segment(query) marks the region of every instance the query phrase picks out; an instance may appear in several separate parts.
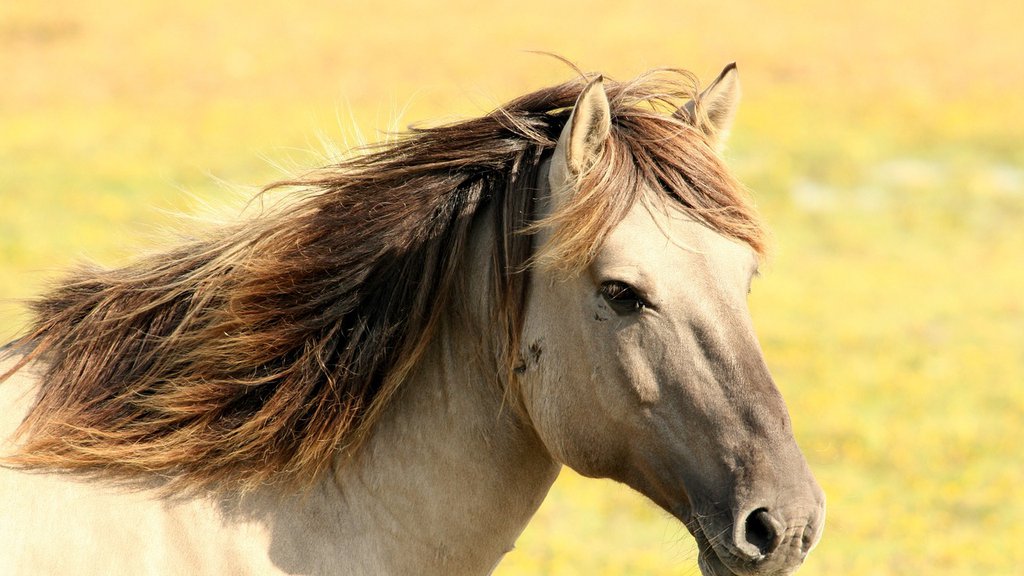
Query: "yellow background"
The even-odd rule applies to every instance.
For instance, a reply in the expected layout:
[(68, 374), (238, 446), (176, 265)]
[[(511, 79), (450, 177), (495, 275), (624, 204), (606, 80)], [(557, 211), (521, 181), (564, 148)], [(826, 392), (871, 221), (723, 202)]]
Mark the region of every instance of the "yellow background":
[[(14, 337), (27, 319), (14, 300), (38, 292), (59, 269), (84, 256), (113, 266), (160, 244), (174, 212), (201, 210), (201, 202), (239, 207), (239, 185), (259, 185), (320, 161), (321, 139), (355, 142), (358, 126), (371, 141), (400, 114), (399, 124), (480, 114), (513, 96), (572, 76), (565, 66), (525, 50), (554, 51), (589, 69), (623, 80), (653, 66), (684, 66), (709, 81), (727, 62), (738, 60), (745, 96), (727, 158), (751, 189), (775, 234), (775, 254), (750, 298), (766, 356), (793, 415), (797, 437), (829, 497), (828, 528), (801, 574), (1024, 574), (1024, 457), (1024, 89), (1024, 2), (970, 1), (588, 2), (360, 2), (61, 1), (0, 3), (0, 299), (0, 340)], [(682, 527), (627, 488), (566, 473), (497, 574), (696, 574), (694, 543)]]

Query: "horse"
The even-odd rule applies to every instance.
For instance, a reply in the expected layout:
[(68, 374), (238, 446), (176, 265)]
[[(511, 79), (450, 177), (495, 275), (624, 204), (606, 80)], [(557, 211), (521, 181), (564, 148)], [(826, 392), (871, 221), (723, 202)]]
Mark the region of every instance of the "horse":
[(521, 96), (480, 117), (423, 127), (266, 187), (283, 198), (236, 222), (189, 232), (178, 244), (118, 268), (81, 265), (29, 304), (32, 322), (1, 354), (0, 574), (482, 574), (497, 566), (540, 505), (563, 465), (584, 475), (627, 483), (680, 521), (696, 539), (698, 566), (705, 576), (786, 574), (797, 569), (824, 530), (824, 496), (793, 437), (790, 417), (763, 358), (745, 303), (768, 237), (748, 193), (725, 166), (720, 153), (740, 99), (737, 68), (731, 64), (703, 91), (689, 71), (662, 68), (622, 82), (591, 74)]

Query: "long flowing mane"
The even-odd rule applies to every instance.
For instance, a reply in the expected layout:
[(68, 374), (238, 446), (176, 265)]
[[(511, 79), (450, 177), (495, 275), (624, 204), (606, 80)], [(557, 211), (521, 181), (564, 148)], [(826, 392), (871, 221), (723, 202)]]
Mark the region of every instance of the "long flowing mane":
[[(575, 199), (539, 223), (533, 208), (538, 174), (586, 80), (579, 79), (524, 95), (479, 118), (406, 132), (398, 139), (267, 189), (291, 189), (301, 197), (286, 210), (272, 211), (240, 224), (208, 231), (172, 249), (115, 270), (83, 266), (31, 304), (34, 322), (19, 342), (46, 367), (36, 401), (19, 431), (22, 444), (5, 463), (35, 469), (59, 470), (124, 478), (158, 475), (174, 488), (247, 487), (279, 480), (303, 482), (316, 477), (339, 455), (355, 451), (424, 352), (455, 289), (460, 265), (489, 265), (495, 289), (494, 316), (502, 344), (496, 352), (495, 377), (502, 386), (512, 386), (530, 267), (541, 264), (578, 272), (646, 187), (660, 191), (707, 225), (763, 251), (763, 232), (741, 186), (728, 174), (701, 132), (670, 113), (697, 92), (692, 74), (664, 69), (625, 83), (606, 81), (613, 117), (612, 138)], [(474, 221), (492, 214), (494, 234), (491, 263), (466, 262), (466, 247)], [(534, 247), (531, 232), (546, 225), (555, 229), (547, 246)]]

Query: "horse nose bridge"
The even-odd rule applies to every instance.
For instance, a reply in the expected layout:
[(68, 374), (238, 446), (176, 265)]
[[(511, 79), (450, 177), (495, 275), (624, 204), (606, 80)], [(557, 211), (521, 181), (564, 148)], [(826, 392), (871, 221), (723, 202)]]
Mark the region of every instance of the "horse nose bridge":
[(705, 367), (723, 386), (745, 390), (754, 389), (765, 389), (773, 393), (772, 401), (780, 401), (772, 378), (758, 341), (752, 327), (738, 319), (702, 315), (690, 320), (686, 327), (694, 342)]

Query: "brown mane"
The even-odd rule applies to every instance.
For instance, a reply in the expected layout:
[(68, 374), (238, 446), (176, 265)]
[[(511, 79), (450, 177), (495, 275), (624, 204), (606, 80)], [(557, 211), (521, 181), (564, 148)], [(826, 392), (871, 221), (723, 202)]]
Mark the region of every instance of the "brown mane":
[(647, 184), (679, 202), (692, 216), (762, 252), (764, 235), (740, 185), (728, 174), (700, 131), (671, 116), (671, 111), (696, 92), (692, 76), (682, 71), (659, 71), (627, 83), (605, 81), (613, 115), (612, 139), (576, 199), (539, 225), (556, 227), (553, 239), (536, 254), (526, 230), (534, 226), (533, 200), (539, 167), (552, 148), (584, 81), (580, 79), (527, 94), (484, 116), (439, 127), (413, 129), (398, 140), (267, 189), (299, 188), (303, 198), (290, 207), (232, 227), (220, 228), (170, 250), (115, 270), (82, 267), (31, 305), (35, 321), (20, 342), (47, 364), (37, 399), (20, 430), (24, 443), (7, 464), (127, 478), (158, 475), (174, 488), (247, 487), (278, 480), (303, 482), (317, 477), (339, 453), (356, 449), (425, 349), (452, 292), (473, 221), (488, 212), (496, 219), (492, 267), (497, 295), (494, 311), (504, 349), (496, 352), (508, 370), (515, 361), (529, 266), (540, 264), (578, 272)]

